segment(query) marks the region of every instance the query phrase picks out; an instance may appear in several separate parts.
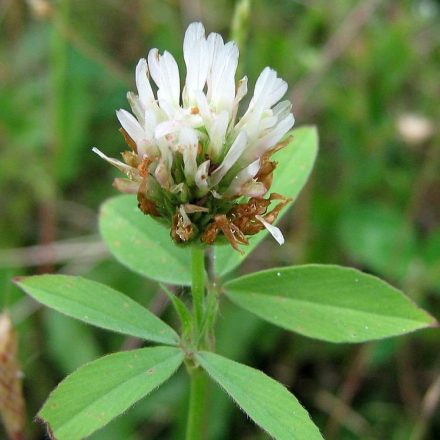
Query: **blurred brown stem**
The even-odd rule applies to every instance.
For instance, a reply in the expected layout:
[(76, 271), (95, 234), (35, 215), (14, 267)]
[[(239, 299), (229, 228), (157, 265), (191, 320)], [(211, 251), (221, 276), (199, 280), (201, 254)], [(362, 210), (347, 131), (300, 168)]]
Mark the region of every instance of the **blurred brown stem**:
[(436, 409), (439, 405), (440, 399), (440, 373), (439, 369), (437, 369), (434, 380), (431, 385), (428, 389), (423, 398), (421, 412), (419, 418), (411, 435), (410, 440), (421, 440), (427, 437), (428, 430)]
[(326, 435), (325, 437), (329, 440), (336, 439), (342, 422), (349, 406), (360, 387), (366, 375), (372, 346), (369, 344), (364, 344), (358, 348), (350, 367), (347, 375), (337, 394), (337, 400), (341, 403), (334, 406), (334, 408), (330, 415), (325, 429)]

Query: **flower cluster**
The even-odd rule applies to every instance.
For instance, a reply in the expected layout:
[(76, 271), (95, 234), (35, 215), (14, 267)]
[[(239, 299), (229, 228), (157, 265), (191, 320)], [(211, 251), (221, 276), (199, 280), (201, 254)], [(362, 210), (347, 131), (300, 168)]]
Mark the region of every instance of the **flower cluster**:
[[(126, 174), (127, 178), (115, 178), (114, 185), (119, 191), (137, 194), (140, 211), (152, 216), (165, 218), (171, 226), (171, 236), (178, 244), (198, 240), (211, 245), (219, 234), (225, 236), (236, 250), (240, 244), (247, 244), (247, 235), (252, 235), (266, 227), (281, 245), (283, 238), (281, 232), (272, 224), (280, 210), (289, 201), (275, 192), (264, 199), (270, 188), (276, 163), (270, 160), (271, 155), (287, 143), (281, 141), (294, 124), (294, 118), (291, 112), (291, 103), (287, 100), (279, 102), (287, 90), (287, 83), (279, 78), (274, 70), (266, 67), (259, 76), (247, 110), (238, 118), (239, 104), (247, 93), (247, 76), (235, 83), (239, 52), (235, 42), (225, 43), (219, 34), (213, 33), (206, 36), (202, 23), (192, 23), (184, 35), (183, 50), (186, 67), (186, 77), (182, 93), (177, 63), (169, 52), (159, 53), (158, 49), (151, 49), (146, 60), (141, 58), (136, 68), (136, 85), (138, 94), (129, 92), (127, 96), (133, 113), (122, 110), (117, 111), (122, 133), (130, 149), (122, 153), (123, 162), (106, 156), (95, 148), (96, 153)], [(272, 200), (278, 201), (278, 205), (269, 212)], [(158, 89), (153, 90), (152, 81)]]

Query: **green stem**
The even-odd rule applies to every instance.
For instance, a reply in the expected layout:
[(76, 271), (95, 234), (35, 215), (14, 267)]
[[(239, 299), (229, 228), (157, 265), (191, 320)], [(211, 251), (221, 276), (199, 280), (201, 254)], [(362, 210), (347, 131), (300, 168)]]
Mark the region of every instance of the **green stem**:
[(192, 368), (189, 374), (191, 382), (190, 387), (190, 396), (188, 414), (186, 436), (186, 440), (202, 440), (204, 437), (204, 428), (206, 425), (205, 409), (206, 411), (206, 393), (207, 377), (205, 372), (199, 367), (195, 368)]
[[(188, 370), (190, 378), (190, 391), (187, 426), (186, 440), (203, 440), (203, 429), (206, 425), (205, 416), (205, 407), (207, 378), (205, 373), (201, 368), (194, 365), (193, 362), (189, 361)], [(205, 256), (204, 250), (194, 246), (191, 251), (192, 253), (192, 290), (193, 312), (195, 321), (194, 325), (193, 342), (192, 350), (198, 350), (200, 341), (203, 340), (203, 323), (205, 319)]]
[(196, 247), (192, 247), (192, 289), (193, 307), (195, 319), (196, 335), (199, 336), (198, 334), (201, 328), (203, 319), (205, 286), (205, 273), (204, 254), (204, 250)]

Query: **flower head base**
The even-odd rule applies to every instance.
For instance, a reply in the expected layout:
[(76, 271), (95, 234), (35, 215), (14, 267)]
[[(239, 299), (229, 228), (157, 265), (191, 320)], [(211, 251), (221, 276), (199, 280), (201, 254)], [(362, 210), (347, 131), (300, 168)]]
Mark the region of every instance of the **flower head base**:
[[(224, 43), (220, 35), (212, 33), (206, 38), (202, 23), (193, 23), (187, 29), (184, 40), (183, 49), (187, 75), (181, 95), (179, 71), (173, 56), (166, 51), (161, 55), (156, 48), (150, 51), (147, 59), (141, 59), (136, 68), (137, 95), (131, 92), (127, 95), (133, 114), (123, 110), (117, 110), (117, 116), (122, 126), (121, 132), (130, 149), (122, 153), (123, 162), (106, 156), (95, 148), (96, 153), (126, 174), (127, 179), (115, 178), (114, 185), (119, 191), (137, 194), (140, 211), (152, 216), (165, 218), (171, 226), (171, 237), (178, 243), (186, 243), (198, 239), (211, 245), (222, 233), (237, 251), (239, 244), (247, 244), (246, 235), (253, 235), (265, 227), (281, 245), (283, 241), (281, 232), (272, 224), (281, 208), (289, 201), (276, 193), (267, 199), (263, 198), (270, 189), (276, 163), (270, 160), (272, 154), (286, 144), (280, 141), (294, 124), (290, 101), (279, 102), (287, 90), (287, 85), (271, 68), (265, 68), (257, 80), (253, 96), (243, 116), (237, 120), (239, 104), (247, 92), (247, 77), (242, 78), (236, 87), (235, 77), (238, 61), (238, 47), (232, 42)], [(272, 200), (278, 200), (279, 204), (270, 212), (267, 211)], [(157, 94), (153, 92), (151, 78), (157, 87)]]

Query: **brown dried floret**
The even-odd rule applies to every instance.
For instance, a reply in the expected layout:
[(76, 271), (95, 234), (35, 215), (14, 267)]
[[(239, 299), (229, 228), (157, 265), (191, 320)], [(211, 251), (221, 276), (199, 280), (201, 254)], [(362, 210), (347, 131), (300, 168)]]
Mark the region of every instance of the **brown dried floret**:
[[(201, 241), (207, 244), (213, 244), (221, 231), (235, 250), (243, 253), (238, 246), (240, 244), (249, 244), (246, 235), (254, 235), (264, 229), (264, 224), (255, 216), (260, 216), (266, 221), (271, 224), (275, 221), (281, 210), (291, 199), (285, 197), (276, 193), (272, 193), (268, 199), (255, 198), (251, 198), (248, 202), (236, 205), (225, 215), (217, 215), (205, 230), (201, 237)], [(280, 201), (270, 212), (266, 212), (269, 206), (274, 199)]]
[(156, 216), (156, 217), (160, 216), (159, 212), (157, 210), (155, 203), (147, 198), (143, 193), (139, 192), (138, 191), (137, 197), (138, 203), (138, 207), (144, 214), (149, 215)]
[(193, 237), (195, 233), (194, 225), (191, 222), (188, 217), (185, 213), (178, 209), (175, 214), (172, 218), (171, 236), (175, 242), (180, 243), (184, 243), (190, 241)]
[(121, 127), (119, 130), (128, 146), (132, 149), (133, 152), (137, 153), (137, 147), (135, 142), (129, 135), (124, 128)]
[(134, 168), (137, 168), (139, 165), (140, 161), (138, 156), (135, 152), (131, 151), (125, 151), (121, 153), (123, 159), (126, 164)]
[(262, 159), (262, 163), (260, 167), (259, 171), (255, 177), (256, 181), (261, 182), (265, 187), (268, 191), (270, 189), (272, 184), (273, 178), (273, 172), (277, 166), (277, 162), (268, 160), (264, 161)]
[(243, 254), (243, 252), (238, 246), (238, 244), (249, 244), (247, 239), (237, 225), (236, 225), (229, 220), (226, 215), (215, 215), (213, 222), (211, 222), (205, 230), (201, 237), (201, 241), (207, 244), (213, 244), (217, 237), (219, 232), (223, 233), (233, 248)]
[(139, 172), (140, 176), (144, 177), (144, 178), (148, 175), (149, 171), (149, 168), (152, 162), (151, 158), (145, 156), (141, 163), (138, 162), (137, 168)]
[(260, 161), (260, 167), (259, 171), (255, 177), (256, 181), (260, 182), (269, 190), (272, 184), (273, 176), (273, 172), (278, 164), (276, 161), (271, 161), (270, 158), (272, 155), (279, 151), (290, 143), (292, 139), (292, 136), (289, 137), (283, 141), (279, 143), (273, 148), (269, 150), (261, 156)]
[(148, 195), (147, 188), (147, 183), (148, 175), (145, 175), (139, 187), (138, 194), (137, 192), (138, 207), (143, 213), (147, 215), (158, 216), (160, 215), (156, 207), (155, 203), (148, 198), (147, 193)]
[[(285, 197), (276, 193), (272, 193), (268, 199), (251, 198), (247, 203), (237, 205), (231, 210), (229, 215), (233, 223), (238, 226), (241, 231), (246, 235), (254, 235), (264, 229), (264, 225), (255, 216), (262, 216), (268, 223), (272, 224), (276, 219), (281, 210), (291, 199)], [(267, 214), (267, 209), (273, 200), (280, 200), (280, 203), (276, 206)]]

